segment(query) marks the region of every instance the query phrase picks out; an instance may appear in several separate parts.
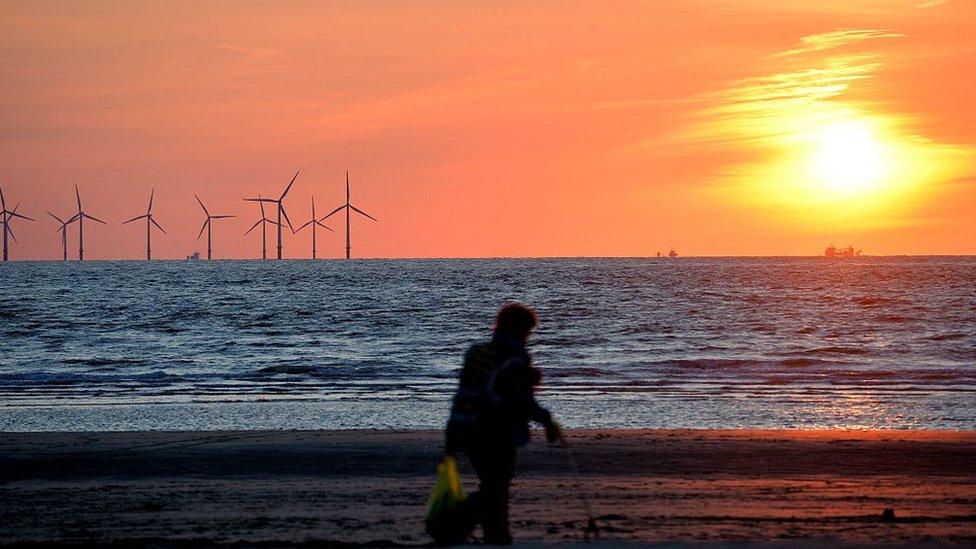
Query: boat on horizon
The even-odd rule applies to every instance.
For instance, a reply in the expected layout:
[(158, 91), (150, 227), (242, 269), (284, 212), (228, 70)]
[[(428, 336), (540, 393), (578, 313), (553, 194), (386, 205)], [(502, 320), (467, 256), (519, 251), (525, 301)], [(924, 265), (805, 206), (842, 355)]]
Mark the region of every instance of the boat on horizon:
[(824, 256), (827, 257), (853, 257), (861, 255), (861, 250), (855, 250), (852, 245), (845, 248), (836, 248), (835, 246), (831, 245), (825, 249)]

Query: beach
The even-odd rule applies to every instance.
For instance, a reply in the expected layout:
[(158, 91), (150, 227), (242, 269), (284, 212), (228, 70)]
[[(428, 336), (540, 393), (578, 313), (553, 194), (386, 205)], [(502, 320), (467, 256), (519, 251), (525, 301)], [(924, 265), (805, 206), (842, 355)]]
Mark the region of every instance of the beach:
[[(586, 495), (601, 528), (600, 541), (608, 544), (643, 542), (775, 542), (889, 544), (976, 543), (976, 434), (970, 431), (816, 430), (603, 430), (574, 430), (568, 434), (581, 476), (575, 476), (567, 448), (549, 448), (538, 435), (520, 454), (511, 507), (513, 533), (518, 543), (582, 543), (586, 515), (580, 495)], [(3, 545), (108, 544), (119, 546), (314, 546), (343, 544), (420, 545), (428, 543), (422, 523), (441, 450), (440, 431), (369, 431), (285, 431), (0, 433), (0, 541)], [(461, 458), (461, 473), (466, 489), (474, 490), (475, 478), (466, 460)], [(884, 509), (894, 510), (894, 522), (881, 520)]]

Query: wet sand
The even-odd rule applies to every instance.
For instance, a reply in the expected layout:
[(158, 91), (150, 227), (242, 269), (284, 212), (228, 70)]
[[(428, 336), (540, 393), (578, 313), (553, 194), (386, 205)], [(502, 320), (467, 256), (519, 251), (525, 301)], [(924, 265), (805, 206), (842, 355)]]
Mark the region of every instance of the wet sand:
[[(512, 505), (513, 532), (520, 543), (582, 542), (585, 515), (579, 494), (588, 495), (602, 530), (601, 541), (609, 543), (727, 541), (878, 544), (976, 543), (976, 433), (921, 431), (640, 431), (608, 430), (570, 433), (582, 478), (574, 476), (566, 449), (550, 448), (537, 441), (521, 452)], [(276, 432), (0, 433), (0, 543), (24, 545), (59, 543), (129, 546), (311, 546), (348, 544), (426, 544), (422, 521), (440, 451), (439, 432), (355, 431), (280, 431)], [(462, 459), (462, 476), (468, 489), (473, 489), (473, 474)], [(880, 520), (886, 507), (895, 510), (895, 522)]]

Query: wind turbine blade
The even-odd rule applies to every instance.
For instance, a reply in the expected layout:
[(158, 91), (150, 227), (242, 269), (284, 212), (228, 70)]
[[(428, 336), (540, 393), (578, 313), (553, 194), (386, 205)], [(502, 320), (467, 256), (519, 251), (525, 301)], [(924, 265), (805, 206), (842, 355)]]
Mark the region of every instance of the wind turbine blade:
[(151, 213), (153, 203), (154, 195), (154, 188), (151, 190), (151, 194), (149, 203), (147, 211), (147, 214)]
[(277, 203), (278, 201), (273, 199), (257, 198), (245, 198), (244, 201), (256, 202), (265, 203), (265, 202), (270, 203)]
[(287, 223), (289, 228), (291, 229), (293, 233), (295, 232), (293, 226), (288, 217), (283, 205), (280, 205), (281, 212)]
[(346, 203), (349, 204), (350, 200), (350, 192), (349, 173), (347, 169), (346, 172)]
[(354, 206), (350, 205), (350, 208), (355, 211), (362, 215), (363, 215), (375, 221), (379, 221), (377, 219), (363, 211), (359, 209)]
[(293, 231), (293, 232), (297, 233), (304, 229), (304, 228), (308, 226), (314, 222), (314, 220), (307, 222), (301, 226), (297, 229)]
[(208, 217), (209, 219), (210, 215), (209, 212), (199, 197), (195, 194), (194, 195), (195, 197), (198, 202)]
[(208, 217), (203, 224), (196, 240), (199, 241), (199, 240), (207, 226), (210, 221), (210, 218)]
[(258, 199), (261, 212), (261, 217), (263, 218), (267, 217), (265, 215), (264, 203), (260, 194), (259, 195)]
[(103, 224), (107, 224), (106, 222), (99, 219), (86, 213), (84, 213), (80, 214), (84, 217)]
[(261, 224), (263, 220), (258, 220), (255, 224), (250, 227), (244, 234), (244, 236), (245, 236), (251, 232)]
[(16, 238), (12, 229), (9, 224), (10, 223), (4, 223), (4, 230), (6, 230), (13, 239), (15, 243), (19, 243)]
[(0, 208), (4, 211), (6, 211), (5, 202), (2, 191), (2, 188), (0, 188)]
[(37, 220), (18, 213), (16, 212), (21, 208), (19, 203), (14, 207), (14, 211), (10, 212), (7, 212), (7, 219), (10, 219), (12, 217), (18, 217), (22, 219), (25, 219), (29, 221), (35, 221)]
[(237, 216), (235, 215), (214, 215), (216, 216), (211, 216), (212, 219), (217, 219), (232, 218)]
[(75, 214), (65, 222), (66, 225), (74, 222), (78, 220), (80, 216), (80, 214)]
[(163, 227), (156, 222), (152, 217), (149, 217), (150, 222), (154, 225), (165, 234), (168, 234)]
[(123, 222), (122, 224), (124, 225), (137, 220), (148, 217), (148, 214), (143, 214), (145, 215), (138, 216)]
[(280, 201), (283, 200), (288, 193), (293, 184), (297, 178), (300, 172), (296, 172), (296, 173), (291, 180), (285, 190), (280, 196), (278, 200)]
[(331, 232), (335, 232), (333, 229), (317, 220), (314, 222), (319, 226)]
[(66, 224), (67, 223), (51, 212), (50, 211), (46, 211), (46, 213), (58, 221), (62, 226)]
[(320, 219), (320, 221), (323, 221), (345, 208), (345, 205), (343, 205), (338, 207)]
[(76, 182), (75, 186), (77, 203), (79, 212), (83, 211), (82, 210), (82, 205), (80, 196), (80, 192)]

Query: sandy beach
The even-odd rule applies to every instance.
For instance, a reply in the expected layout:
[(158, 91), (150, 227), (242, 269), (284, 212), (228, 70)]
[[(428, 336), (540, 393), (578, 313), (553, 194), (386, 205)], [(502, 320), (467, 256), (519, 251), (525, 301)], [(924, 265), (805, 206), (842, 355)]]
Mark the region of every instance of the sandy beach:
[[(976, 543), (976, 433), (932, 431), (665, 431), (573, 431), (570, 436), (583, 478), (573, 475), (566, 449), (550, 448), (537, 440), (521, 453), (512, 504), (513, 531), (519, 543), (582, 542), (585, 513), (579, 494), (587, 493), (602, 530), (601, 541), (625, 543), (682, 541), (843, 542), (857, 544)], [(422, 521), (440, 450), (440, 432), (364, 431), (280, 431), (262, 432), (2, 433), (0, 446), (0, 544), (25, 546), (51, 543), (180, 546), (224, 544), (274, 546), (356, 544), (426, 544)], [(474, 489), (474, 475), (462, 459), (462, 473), (467, 489)], [(886, 507), (895, 510), (895, 522), (880, 520)]]

